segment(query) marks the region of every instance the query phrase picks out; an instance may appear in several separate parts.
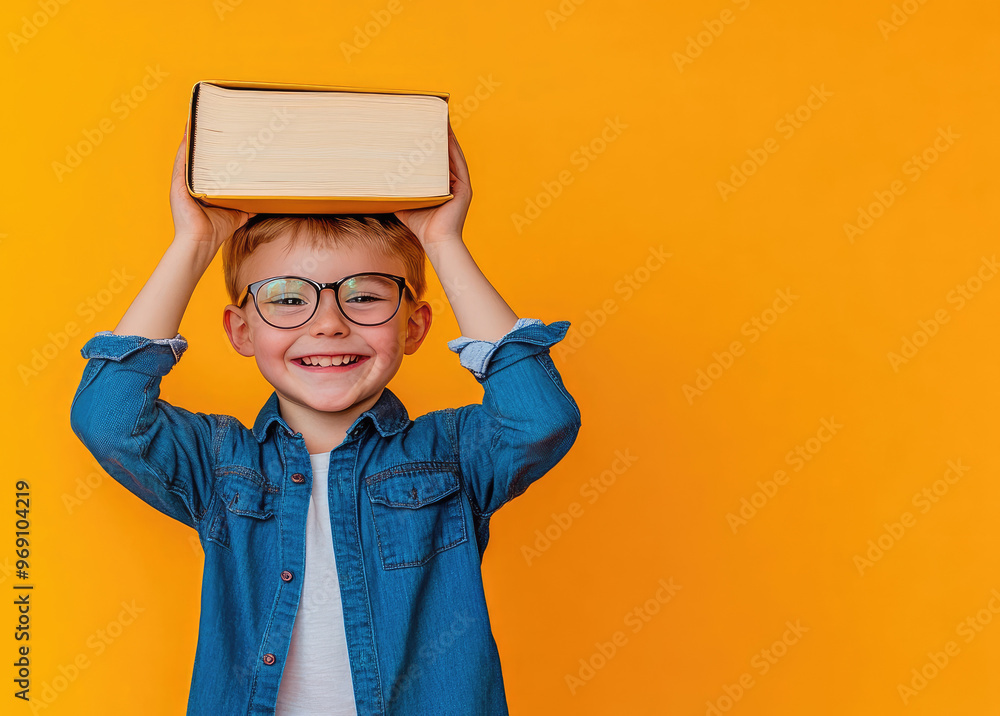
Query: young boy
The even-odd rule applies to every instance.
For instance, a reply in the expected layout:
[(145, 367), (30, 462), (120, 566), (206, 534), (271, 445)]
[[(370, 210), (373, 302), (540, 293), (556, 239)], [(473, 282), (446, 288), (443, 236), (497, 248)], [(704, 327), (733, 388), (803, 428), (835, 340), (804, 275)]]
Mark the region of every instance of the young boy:
[[(561, 381), (547, 348), (562, 339), (570, 323), (518, 318), (482, 274), (462, 241), (462, 230), (472, 194), (464, 156), (449, 126), (453, 198), (441, 206), (378, 217), (267, 217), (200, 205), (184, 186), (184, 140), (176, 156), (170, 197), (176, 236), (114, 331), (99, 331), (80, 350), (89, 359), (70, 409), (72, 429), (112, 477), (151, 506), (197, 530), (205, 555), (201, 615), (187, 714), (442, 714), (495, 716), (508, 713), (498, 651), (491, 631), (480, 570), (492, 514), (558, 463), (574, 442), (581, 424), (579, 408)], [(253, 359), (273, 390), (250, 430), (232, 416), (189, 412), (159, 399), (159, 384), (188, 347), (178, 325), (198, 281), (224, 242), (224, 271), (232, 303), (224, 310), (223, 325), (236, 352)], [(483, 403), (432, 412), (412, 420), (387, 384), (427, 335), (433, 316), (423, 296), (425, 254), (442, 282), (463, 336), (447, 343), (484, 388)]]

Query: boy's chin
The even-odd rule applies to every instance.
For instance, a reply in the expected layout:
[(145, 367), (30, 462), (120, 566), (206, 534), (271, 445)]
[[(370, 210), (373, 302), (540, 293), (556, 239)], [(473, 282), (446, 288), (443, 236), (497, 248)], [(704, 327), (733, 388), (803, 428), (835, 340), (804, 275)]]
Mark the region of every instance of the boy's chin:
[(361, 402), (367, 403), (368, 395), (360, 396), (353, 394), (346, 394), (342, 392), (333, 392), (325, 395), (321, 392), (315, 392), (303, 398), (302, 404), (315, 412), (326, 413), (344, 413), (357, 408)]
[(317, 412), (330, 413), (345, 412), (355, 406), (356, 401), (353, 396), (337, 395), (330, 395), (326, 396), (319, 394), (313, 394), (300, 401), (305, 407)]

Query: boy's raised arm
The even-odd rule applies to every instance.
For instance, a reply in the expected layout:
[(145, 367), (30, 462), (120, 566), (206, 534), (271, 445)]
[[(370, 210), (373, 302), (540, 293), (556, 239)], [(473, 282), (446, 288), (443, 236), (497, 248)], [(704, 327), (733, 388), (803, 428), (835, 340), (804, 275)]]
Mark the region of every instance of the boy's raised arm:
[(112, 332), (117, 335), (132, 335), (155, 339), (174, 338), (178, 333), (181, 319), (193, 294), (195, 287), (213, 259), (205, 245), (175, 236), (147, 281), (135, 298), (122, 318)]
[(513, 327), (518, 317), (482, 273), (465, 244), (462, 236), (463, 226), (471, 202), (472, 192), (467, 163), (449, 123), (448, 134), (452, 199), (442, 205), (431, 208), (396, 212), (396, 216), (411, 229), (420, 241), (443, 287), (454, 312), (462, 335), (473, 340), (497, 341)]
[(537, 319), (519, 319), (478, 268), (461, 235), (472, 194), (467, 163), (449, 124), (448, 133), (452, 199), (437, 207), (395, 213), (417, 235), (442, 284), (457, 319), (463, 337), (448, 344), (451, 349), (462, 354), (462, 364), (469, 368), (485, 389), (482, 405), (466, 405), (454, 411), (459, 462), (478, 513), (487, 516), (518, 494), (553, 467), (570, 450), (581, 425), (579, 407), (567, 391), (547, 349), (564, 337), (569, 324), (566, 320), (546, 325)]
[(159, 398), (160, 381), (176, 364), (188, 344), (178, 331), (180, 322), (194, 289), (222, 243), (250, 216), (244, 212), (202, 207), (188, 194), (184, 182), (184, 140), (175, 159), (170, 198), (175, 227), (175, 238), (114, 331), (100, 331), (83, 346), (81, 353), (88, 361), (70, 408), (70, 423), (75, 434), (113, 478), (151, 506), (189, 526), (198, 527), (212, 497), (216, 438), (228, 428), (231, 417), (186, 411)]
[(253, 215), (246, 212), (202, 206), (188, 193), (184, 180), (186, 132), (175, 157), (170, 192), (170, 202), (175, 230), (174, 238), (148, 280), (112, 332), (118, 335), (134, 335), (154, 339), (174, 338), (178, 331), (182, 317), (198, 282), (211, 263), (222, 243)]

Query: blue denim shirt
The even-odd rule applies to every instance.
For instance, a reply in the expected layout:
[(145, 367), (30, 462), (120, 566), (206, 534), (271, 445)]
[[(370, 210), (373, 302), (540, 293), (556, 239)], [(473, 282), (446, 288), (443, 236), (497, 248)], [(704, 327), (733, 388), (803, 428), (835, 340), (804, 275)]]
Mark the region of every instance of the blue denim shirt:
[[(353, 686), (359, 714), (496, 716), (508, 713), (498, 650), (491, 630), (480, 572), (492, 514), (558, 463), (574, 442), (581, 424), (579, 408), (565, 388), (547, 348), (563, 338), (570, 323), (522, 319), (496, 343), (460, 337), (447, 344), (484, 387), (483, 403), (430, 412), (412, 421), (397, 396), (386, 387), (374, 405), (354, 421), (343, 442), (330, 452), (329, 508)], [(281, 416), (276, 392), (270, 395), (250, 430), (232, 416), (189, 412), (159, 399), (160, 380), (175, 366), (188, 344), (184, 338), (152, 339), (99, 332), (80, 349), (88, 360), (71, 406), (72, 430), (113, 478), (155, 509), (197, 530), (205, 555), (199, 630), (187, 714), (273, 714), (303, 582), (307, 509), (314, 477), (302, 433), (293, 433)]]

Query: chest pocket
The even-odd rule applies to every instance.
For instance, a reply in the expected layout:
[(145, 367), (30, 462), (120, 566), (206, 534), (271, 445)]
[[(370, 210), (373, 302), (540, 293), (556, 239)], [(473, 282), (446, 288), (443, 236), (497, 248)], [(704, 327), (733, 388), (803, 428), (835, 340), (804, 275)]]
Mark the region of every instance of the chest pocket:
[(388, 569), (417, 566), (425, 563), (437, 553), (468, 541), (461, 501), (457, 472), (440, 464), (409, 464), (392, 468), (365, 478), (383, 568)]
[(229, 466), (216, 470), (216, 497), (210, 520), (207, 538), (225, 547), (229, 547), (231, 535), (234, 531), (245, 538), (255, 522), (269, 519), (273, 516), (278, 495), (278, 486), (269, 482), (255, 471), (246, 468)]

